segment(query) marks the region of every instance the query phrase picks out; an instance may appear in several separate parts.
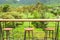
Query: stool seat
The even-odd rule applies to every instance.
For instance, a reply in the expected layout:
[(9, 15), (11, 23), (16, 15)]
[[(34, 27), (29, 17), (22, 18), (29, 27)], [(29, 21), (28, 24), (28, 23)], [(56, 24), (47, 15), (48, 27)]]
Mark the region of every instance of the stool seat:
[[(54, 33), (53, 35), (55, 28), (45, 28), (46, 32), (45, 30), (45, 38), (43, 39), (47, 40), (49, 39), (47, 38), (52, 38), (52, 40), (55, 40), (53, 39), (54, 37)], [(52, 37), (51, 37), (51, 33), (52, 33)], [(48, 36), (48, 34), (49, 34), (49, 35)]]
[(31, 31), (35, 28), (25, 28), (25, 31)]
[[(3, 31), (6, 31), (6, 40), (9, 40), (10, 32), (8, 32), (14, 28), (3, 28)], [(3, 38), (3, 40), (4, 40), (4, 39)]]
[(29, 39), (30, 40), (31, 35), (30, 37), (31, 34), (32, 36), (32, 40), (33, 40), (33, 29), (35, 28), (25, 28), (24, 36), (24, 40), (28, 39), (26, 37), (27, 32), (28, 33)]
[(45, 28), (45, 30), (50, 30), (48, 31), (55, 30), (55, 28), (54, 28)]
[(5, 28), (2, 30), (4, 30), (8, 31), (14, 29), (12, 28)]

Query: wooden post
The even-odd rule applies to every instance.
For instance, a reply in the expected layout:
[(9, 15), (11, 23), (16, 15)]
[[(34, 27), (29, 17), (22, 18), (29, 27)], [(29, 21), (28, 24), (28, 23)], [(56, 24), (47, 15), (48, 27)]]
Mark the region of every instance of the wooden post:
[[(55, 36), (56, 34), (55, 39), (56, 40), (60, 40), (58, 39), (59, 33), (59, 21), (57, 23), (56, 31)], [(59, 19), (59, 15), (57, 13), (57, 18)]]
[(2, 40), (2, 32), (1, 21), (0, 24), (0, 40)]

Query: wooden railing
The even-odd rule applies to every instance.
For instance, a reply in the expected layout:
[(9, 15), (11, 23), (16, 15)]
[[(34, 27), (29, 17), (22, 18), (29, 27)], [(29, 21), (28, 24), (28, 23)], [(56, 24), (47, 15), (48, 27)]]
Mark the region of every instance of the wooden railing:
[[(59, 31), (58, 33), (59, 29), (59, 25), (60, 19), (0, 19), (0, 22), (34, 22), (32, 21), (40, 22), (38, 21), (47, 22), (58, 22), (58, 26), (56, 28), (56, 33), (55, 40), (58, 40), (58, 35)], [(3, 27), (0, 27), (0, 31), (3, 30), (1, 28)], [(0, 32), (0, 34), (3, 34), (1, 32)], [(2, 40), (1, 38), (0, 40)], [(0, 36), (1, 36), (1, 35), (0, 35)]]
[(12, 21), (11, 22), (13, 21), (14, 22), (24, 21), (26, 22), (33, 21), (43, 21), (52, 22), (56, 21), (54, 22), (59, 22), (60, 20), (60, 19), (0, 19), (1, 22), (6, 22), (4, 21), (8, 22)]

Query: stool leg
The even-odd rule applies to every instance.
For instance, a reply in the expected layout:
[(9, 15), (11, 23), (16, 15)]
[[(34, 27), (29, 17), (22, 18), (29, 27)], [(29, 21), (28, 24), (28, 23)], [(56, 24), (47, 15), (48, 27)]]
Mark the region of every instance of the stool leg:
[(53, 34), (54, 31), (52, 31), (52, 40), (54, 40), (53, 37), (54, 37)]
[(52, 31), (49, 31), (49, 39), (50, 37), (50, 32)]
[(6, 31), (6, 39), (9, 40), (9, 31)]
[(34, 40), (33, 34), (33, 30), (32, 33), (32, 40)]
[(47, 33), (48, 35), (47, 31), (45, 31), (45, 35), (44, 40), (47, 40)]
[(4, 30), (2, 33), (2, 40), (4, 40)]
[(24, 40), (26, 40), (26, 30), (24, 33)]
[(30, 31), (28, 31), (29, 40), (30, 40)]

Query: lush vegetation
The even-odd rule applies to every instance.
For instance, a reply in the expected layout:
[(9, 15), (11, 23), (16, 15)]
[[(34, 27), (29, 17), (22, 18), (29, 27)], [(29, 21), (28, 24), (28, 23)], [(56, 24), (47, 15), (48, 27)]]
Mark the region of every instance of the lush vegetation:
[[(36, 5), (26, 5), (26, 6), (13, 7), (11, 5), (5, 4), (5, 5), (0, 6), (0, 19), (45, 19), (46, 17), (48, 19), (50, 18), (51, 19), (52, 18), (52, 19), (59, 18), (60, 15), (59, 13), (60, 13), (60, 6), (56, 6), (56, 7), (50, 7), (45, 5), (41, 3), (37, 3)], [(26, 27), (32, 27), (35, 28), (34, 32), (37, 32), (37, 31), (39, 32), (42, 31), (43, 33), (42, 33), (42, 38), (44, 36), (44, 28), (46, 28), (46, 27), (52, 27), (53, 26), (54, 29), (56, 25), (55, 26), (56, 22), (2, 22), (2, 25), (4, 25), (4, 26), (2, 26), (2, 28), (5, 28), (5, 27), (12, 27), (12, 28), (15, 28), (13, 29), (13, 32), (11, 31), (12, 32), (12, 35), (11, 36), (15, 38), (20, 38), (21, 37), (19, 33), (22, 33), (21, 35), (24, 36), (23, 33), (24, 32), (24, 28), (26, 28)], [(40, 37), (38, 32), (38, 35), (35, 35), (35, 37), (39, 38)], [(5, 23), (6, 25), (3, 24)], [(43, 31), (42, 31), (43, 30)], [(19, 35), (18, 34), (19, 34)], [(13, 35), (13, 36), (12, 36)]]

